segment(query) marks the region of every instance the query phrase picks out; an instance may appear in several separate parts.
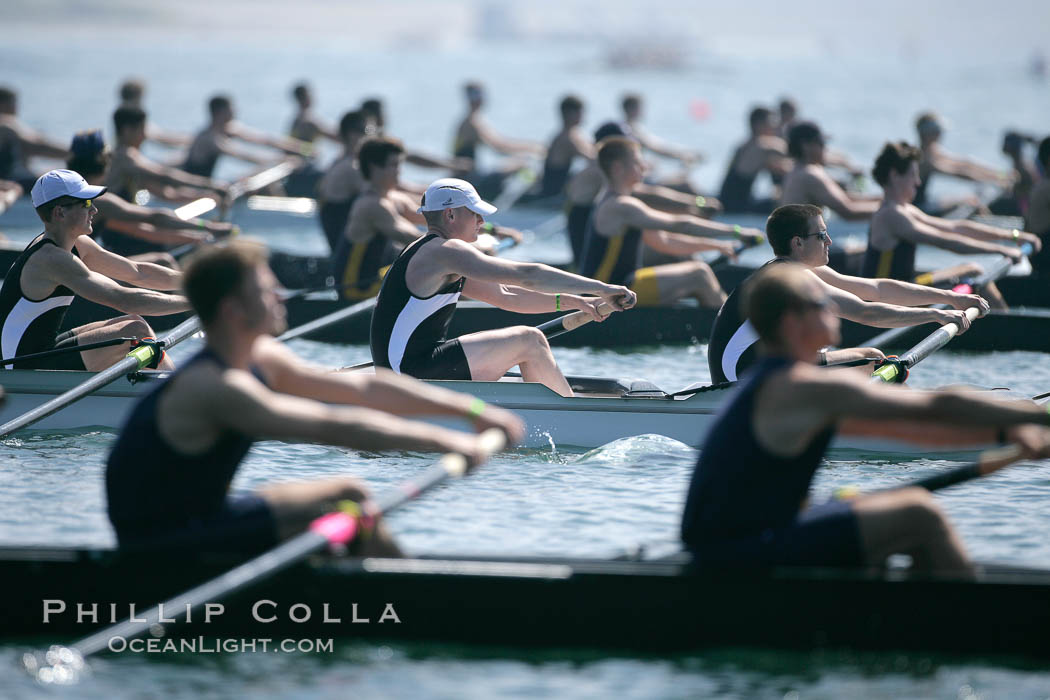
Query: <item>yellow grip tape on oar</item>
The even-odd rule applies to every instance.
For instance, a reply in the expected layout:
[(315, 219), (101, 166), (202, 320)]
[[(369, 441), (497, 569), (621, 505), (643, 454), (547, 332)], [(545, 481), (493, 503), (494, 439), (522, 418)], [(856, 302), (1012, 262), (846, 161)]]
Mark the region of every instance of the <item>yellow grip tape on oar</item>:
[(138, 363), (138, 371), (145, 369), (154, 363), (157, 349), (153, 344), (142, 344), (128, 352), (127, 357), (132, 357), (136, 359)]

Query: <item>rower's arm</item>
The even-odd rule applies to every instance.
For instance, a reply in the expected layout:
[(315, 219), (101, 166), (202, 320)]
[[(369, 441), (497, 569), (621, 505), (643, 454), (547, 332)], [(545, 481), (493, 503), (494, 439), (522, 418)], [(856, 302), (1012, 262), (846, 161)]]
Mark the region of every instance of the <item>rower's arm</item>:
[(179, 217), (171, 209), (139, 206), (109, 193), (107, 193), (95, 200), (95, 204), (105, 218), (107, 227), (126, 232), (132, 227), (144, 224), (165, 231), (160, 238), (149, 238), (161, 242), (185, 243), (190, 242), (202, 243), (210, 240), (209, 231), (225, 232), (231, 225), (201, 220), (186, 220)]
[(405, 153), (405, 161), (413, 165), (426, 168), (450, 170), (455, 170), (463, 164), (454, 161), (457, 159), (446, 158), (422, 153), (415, 150), (407, 150)]
[(685, 192), (662, 186), (642, 183), (635, 187), (633, 194), (650, 207), (667, 211), (676, 212), (698, 213), (703, 210), (719, 210), (722, 205), (713, 197), (699, 197), (691, 193)]
[(33, 129), (19, 123), (8, 123), (8, 127), (18, 140), (20, 147), (26, 156), (52, 158), (66, 160), (69, 155), (69, 149), (58, 142)]
[(920, 211), (916, 216), (925, 223), (941, 231), (967, 236), (982, 241), (995, 242), (1008, 244), (1017, 243), (1032, 243), (1034, 251), (1038, 252), (1041, 248), (1041, 241), (1038, 235), (1027, 232), (1018, 232), (1018, 236), (1015, 240), (1012, 230), (995, 227), (969, 220), (957, 220), (934, 217)]
[(807, 189), (815, 205), (828, 207), (842, 218), (849, 221), (870, 219), (879, 208), (880, 200), (855, 200), (837, 183), (825, 173), (820, 177), (810, 174)]
[(545, 146), (532, 142), (512, 140), (499, 135), (493, 130), (481, 119), (476, 119), (473, 125), (480, 142), (505, 155), (544, 155), (546, 151)]
[(451, 275), (459, 275), (468, 279), (463, 292), (470, 296), (470, 283), (474, 281), (513, 285), (536, 291), (596, 295), (612, 301), (617, 308), (628, 308), (634, 304), (634, 294), (622, 286), (608, 284), (538, 263), (519, 262), (486, 255), (469, 244), (458, 240), (450, 240), (428, 253), (437, 265)]
[(763, 235), (758, 229), (737, 227), (687, 214), (672, 214), (658, 211), (633, 198), (622, 198), (612, 204), (618, 208), (618, 215), (628, 226), (645, 230), (660, 230), (694, 236), (737, 236), (744, 240), (763, 240)]
[[(127, 313), (146, 315), (165, 315), (184, 311), (190, 308), (185, 298), (178, 295), (171, 295), (149, 289), (122, 286), (110, 278), (91, 269), (81, 260), (65, 253), (48, 257), (45, 277), (53, 284), (66, 286), (75, 294), (88, 300)], [(78, 239), (78, 250), (86, 236)]]
[(456, 418), (469, 418), (478, 432), (491, 427), (499, 427), (507, 433), (511, 442), (521, 441), (522, 433), (521, 420), (508, 411), (489, 405), (479, 407), (475, 398), (469, 395), (445, 389), (378, 367), (373, 374), (354, 372), (333, 371), (305, 363), (284, 345), (270, 338), (260, 338), (254, 351), (256, 359), (264, 371), (270, 385), (275, 391), (332, 404), (360, 405), (400, 416), (446, 416)]
[(696, 253), (713, 250), (729, 257), (735, 257), (736, 251), (734, 244), (730, 241), (671, 233), (664, 231), (645, 230), (643, 234), (643, 242), (652, 249), (663, 254), (675, 256), (690, 256)]
[[(368, 198), (372, 201), (366, 202), (359, 213), (355, 207), (354, 216), (360, 216), (366, 221), (365, 226), (372, 228), (396, 243), (407, 245), (419, 238), (422, 232), (414, 225), (376, 200)], [(352, 218), (347, 225), (347, 233), (349, 233), (356, 222)]]
[(930, 304), (946, 304), (958, 309), (965, 309), (974, 306), (980, 308), (982, 316), (988, 309), (988, 303), (977, 294), (962, 294), (948, 290), (883, 278), (864, 278), (842, 274), (826, 266), (811, 269), (813, 273), (830, 286), (847, 291), (865, 301), (880, 301), (887, 304), (906, 306), (914, 306)]
[(135, 174), (160, 186), (187, 187), (199, 191), (199, 196), (206, 196), (214, 192), (224, 192), (223, 188), (209, 178), (197, 176), (175, 168), (162, 165), (151, 160), (139, 153), (129, 153), (127, 161), (128, 166), (133, 170)]
[(687, 163), (696, 162), (702, 160), (699, 154), (690, 151), (684, 147), (665, 142), (657, 138), (638, 124), (631, 124), (632, 135), (644, 149), (661, 156)]
[(218, 426), (248, 435), (277, 440), (314, 442), (364, 450), (416, 450), (473, 454), (476, 438), (470, 434), (438, 427), (366, 408), (330, 405), (322, 402), (272, 391), (247, 372), (229, 371), (223, 372), (223, 381), (207, 386), (208, 400), (199, 402), (197, 406), (209, 421)]
[(77, 239), (76, 248), (84, 265), (91, 270), (109, 278), (129, 283), (145, 289), (167, 291), (180, 290), (182, 278), (181, 272), (151, 263), (133, 261), (104, 249), (88, 237), (82, 236)]
[(998, 171), (969, 159), (938, 151), (931, 155), (930, 163), (935, 171), (948, 175), (976, 182), (985, 182), (999, 185), (1006, 184), (1007, 179)]
[(591, 141), (578, 129), (573, 129), (569, 135), (569, 140), (575, 155), (590, 161), (594, 161), (596, 157), (596, 151), (595, 144)]
[(885, 328), (901, 327), (935, 322), (942, 324), (952, 322), (962, 323), (962, 328), (968, 327), (969, 323), (963, 321), (964, 312), (953, 310), (943, 310), (930, 308), (902, 306), (875, 301), (865, 301), (852, 293), (820, 281), (829, 298), (837, 308), (837, 316), (866, 325)]
[[(277, 149), (291, 155), (301, 156), (311, 153), (313, 149), (312, 145), (304, 141), (290, 137), (274, 136), (248, 127), (236, 122), (227, 126), (226, 130), (229, 135), (245, 142)], [(245, 159), (238, 155), (234, 157)], [(251, 162), (265, 162), (265, 160)], [(234, 155), (232, 152), (227, 155)]]
[(239, 147), (230, 138), (222, 137), (215, 140), (215, 148), (221, 153), (235, 159), (254, 164), (261, 165), (269, 163), (270, 159), (266, 156), (260, 155)]
[(918, 244), (924, 244), (963, 254), (993, 254), (1004, 255), (1016, 261), (1021, 259), (1021, 253), (1017, 247), (996, 244), (957, 234), (927, 223), (927, 219), (913, 211), (912, 219), (896, 212), (888, 223), (893, 227), (893, 232), (896, 237)]

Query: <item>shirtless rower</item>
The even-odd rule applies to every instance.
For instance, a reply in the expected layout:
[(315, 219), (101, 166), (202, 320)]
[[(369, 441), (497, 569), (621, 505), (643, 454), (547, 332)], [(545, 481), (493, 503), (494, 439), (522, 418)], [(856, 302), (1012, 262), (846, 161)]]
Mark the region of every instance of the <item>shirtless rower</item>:
[(642, 124), (643, 102), (641, 96), (636, 94), (627, 94), (622, 98), (621, 105), (625, 124), (629, 135), (637, 141), (643, 149), (657, 155), (679, 161), (688, 166), (699, 163), (704, 157), (699, 153), (680, 146), (662, 141), (651, 134)]
[[(120, 102), (119, 107), (125, 107), (143, 110), (145, 109), (143, 101), (146, 86), (143, 80), (135, 78), (130, 78), (121, 83), (118, 92)], [(190, 145), (191, 139), (187, 134), (177, 133), (162, 129), (151, 123), (146, 124), (146, 139), (164, 146), (181, 148)]]
[[(1031, 243), (1037, 253), (1042, 246), (1039, 237), (1027, 232), (1012, 231), (965, 220), (949, 220), (926, 214), (912, 203), (921, 182), (919, 172), (920, 151), (903, 142), (886, 144), (876, 161), (872, 172), (875, 179), (883, 189), (884, 198), (873, 218), (862, 273), (865, 277), (885, 277), (907, 281), (916, 281), (915, 258), (917, 244), (925, 244), (962, 254), (994, 254), (1006, 256), (1017, 263), (1023, 256), (1016, 244)], [(964, 275), (979, 273), (980, 269), (970, 264), (963, 264), (921, 275), (924, 284), (936, 285)], [(995, 284), (990, 282), (982, 291), (994, 308), (1005, 308), (1006, 304)]]
[(1004, 134), (1001, 150), (1011, 161), (1012, 172), (1008, 177), (1014, 183), (987, 206), (992, 215), (1011, 216), (1025, 216), (1028, 209), (1029, 198), (1034, 185), (1039, 179), (1039, 175), (1033, 164), (1026, 159), (1025, 148), (1027, 143), (1037, 144), (1033, 138), (1011, 130)]
[(357, 149), (361, 141), (365, 138), (366, 118), (359, 110), (345, 113), (339, 122), (339, 133), (344, 149), (340, 156), (328, 167), (318, 184), (319, 212), (320, 223), (331, 250), (334, 254), (346, 228), (354, 201), (364, 185), (357, 163)]
[[(1039, 235), (1045, 244), (1050, 237), (1050, 176), (1045, 176), (1034, 185), (1029, 200), (1029, 205), (1025, 223), (1026, 229)], [(1044, 281), (1050, 277), (1050, 246), (1043, 246), (1041, 251), (1030, 258), (1035, 273)], [(1037, 160), (1044, 173), (1050, 174), (1050, 137), (1046, 137), (1039, 144), (1037, 154)]]
[[(230, 483), (254, 439), (268, 439), (314, 442), (366, 450), (418, 450), (459, 452), (476, 462), (480, 454), (476, 436), (399, 417), (436, 416), (472, 419), (475, 430), (500, 427), (514, 443), (523, 437), (522, 423), (515, 416), (471, 397), (439, 389), (381, 370), (372, 375), (330, 372), (307, 364), (271, 336), (285, 329), (285, 315), (263, 247), (236, 241), (228, 247), (202, 250), (188, 263), (184, 286), (205, 331), (205, 348), (137, 405), (109, 454), (106, 473), (108, 513), (122, 549), (257, 553), (305, 530), (313, 519), (339, 508), (342, 500), (362, 501), (368, 496), (362, 484), (344, 475), (309, 481), (266, 484), (249, 495), (230, 495)], [(398, 556), (400, 550), (381, 526), (354, 543), (351, 553)]]
[(940, 143), (944, 130), (941, 119), (934, 113), (928, 112), (920, 115), (916, 121), (916, 129), (918, 137), (918, 145), (921, 155), (919, 161), (919, 176), (920, 180), (913, 203), (923, 211), (932, 215), (942, 216), (958, 205), (977, 203), (976, 197), (935, 202), (928, 199), (927, 190), (935, 172), (974, 182), (992, 184), (1004, 189), (1011, 187), (1013, 183), (1003, 173), (968, 158), (952, 154), (944, 150)]
[(352, 300), (370, 298), (377, 294), (387, 271), (402, 249), (422, 235), (421, 226), (425, 225), (425, 219), (417, 210), (418, 206), (411, 196), (399, 190), (398, 185), (404, 150), (399, 141), (384, 137), (364, 139), (358, 152), (358, 163), (365, 185), (356, 199), (346, 228), (333, 257), (333, 273), (341, 298)]
[(792, 162), (788, 156), (786, 143), (777, 134), (777, 128), (773, 113), (765, 107), (756, 107), (749, 114), (750, 137), (734, 151), (720, 190), (719, 198), (726, 213), (751, 213), (766, 214), (776, 207), (777, 198), (756, 199), (752, 192), (755, 178), (762, 172), (769, 172), (772, 178), (780, 178), (791, 170)]
[(226, 187), (208, 177), (201, 176), (155, 162), (143, 154), (140, 149), (146, 138), (147, 115), (141, 108), (119, 107), (113, 114), (116, 142), (110, 158), (105, 182), (106, 186), (125, 201), (136, 202), (136, 192), (143, 188), (162, 198), (171, 201), (180, 201), (209, 196), (223, 198), (226, 194)]
[[(164, 267), (147, 263), (137, 263), (105, 250), (91, 239), (93, 217), (97, 212), (92, 200), (104, 194), (106, 187), (89, 185), (80, 175), (68, 170), (53, 170), (40, 177), (30, 193), (45, 231), (33, 240), (10, 268), (0, 290), (0, 351), (5, 359), (124, 337), (148, 338), (156, 335), (140, 315), (166, 315), (183, 311), (189, 308), (184, 297), (153, 290), (173, 291), (179, 288), (180, 274)], [(61, 354), (47, 358), (5, 365), (17, 369), (73, 369), (99, 371), (122, 359), (130, 349), (128, 341), (117, 345)], [(113, 308), (128, 315), (84, 325), (59, 333), (67, 310), (77, 296)], [(158, 363), (161, 369), (172, 369), (172, 362), (164, 356)]]
[(681, 526), (681, 538), (699, 566), (724, 568), (784, 566), (884, 567), (890, 554), (908, 554), (916, 571), (969, 575), (973, 569), (960, 539), (928, 492), (915, 487), (864, 494), (852, 500), (808, 506), (810, 483), (835, 433), (887, 438), (951, 446), (991, 443), (1003, 438), (1021, 445), (1026, 458), (1050, 456), (1050, 414), (1031, 401), (994, 401), (971, 391), (917, 391), (897, 386), (875, 385), (855, 371), (814, 367), (819, 349), (839, 342), (839, 324), (831, 300), (813, 275), (793, 263), (764, 268), (748, 285), (746, 312), (768, 352), (746, 377), (711, 428), (691, 480)]
[(492, 198), (502, 189), (504, 180), (521, 168), (521, 162), (515, 162), (508, 166), (489, 173), (482, 173), (478, 170), (477, 149), (481, 144), (507, 156), (526, 156), (543, 157), (545, 153), (543, 146), (537, 143), (507, 139), (495, 132), (481, 116), (481, 110), (484, 105), (484, 93), (481, 84), (471, 82), (464, 86), (464, 92), (468, 105), (467, 113), (457, 127), (454, 138), (453, 157), (465, 159), (470, 163), (470, 170), (457, 171), (457, 176), (472, 182), (486, 197)]
[(519, 262), (487, 256), (473, 246), (486, 217), (497, 209), (480, 198), (471, 183), (451, 177), (435, 181), (427, 188), (420, 210), (429, 226), (426, 234), (407, 247), (390, 268), (380, 291), (371, 324), (371, 351), (375, 365), (420, 378), (496, 381), (517, 364), (525, 381), (541, 382), (564, 397), (574, 394), (556, 364), (545, 336), (535, 328), (522, 326), (479, 332), (447, 340), (447, 332), (460, 294), (517, 313), (541, 313), (565, 310), (583, 310), (597, 321), (605, 320), (598, 308), (604, 301), (615, 310), (627, 309), (635, 304), (635, 294), (629, 289), (568, 273), (542, 264)]
[[(107, 250), (138, 261), (153, 262), (177, 269), (177, 264), (167, 250), (175, 246), (206, 243), (230, 234), (234, 227), (231, 223), (194, 219), (181, 219), (171, 209), (156, 207), (143, 207), (128, 201), (110, 190), (93, 199), (93, 204), (99, 210), (92, 222), (94, 238)], [(72, 155), (67, 164), (68, 169), (81, 175), (91, 185), (104, 185), (110, 158), (101, 130), (79, 132), (74, 136), (70, 149)]]
[(827, 207), (845, 220), (868, 220), (877, 211), (881, 197), (850, 194), (832, 178), (825, 169), (826, 138), (814, 122), (800, 122), (790, 130), (788, 140), (788, 152), (795, 162), (794, 168), (783, 180), (781, 204), (811, 204), (820, 207)]
[(793, 98), (785, 97), (778, 102), (778, 135), (787, 142), (791, 128), (797, 123), (799, 111), (797, 103)]
[(13, 89), (0, 86), (0, 180), (16, 181), (27, 193), (36, 181), (37, 176), (30, 167), (29, 160), (36, 157), (56, 159), (64, 161), (69, 155), (64, 146), (22, 123), (17, 117), (17, 95)]
[(182, 167), (187, 172), (204, 177), (212, 177), (219, 158), (224, 155), (255, 164), (264, 164), (272, 160), (237, 146), (234, 140), (278, 150), (290, 155), (308, 155), (312, 150), (311, 146), (296, 139), (272, 136), (247, 127), (236, 121), (231, 97), (217, 94), (208, 101), (209, 124), (195, 136)]
[(302, 82), (295, 85), (292, 90), (292, 96), (298, 108), (288, 132), (291, 137), (305, 143), (313, 145), (322, 137), (337, 143), (342, 143), (339, 135), (333, 128), (318, 117), (313, 111), (313, 96), (312, 91), (307, 83)]
[(696, 297), (703, 307), (719, 308), (726, 296), (709, 265), (701, 260), (692, 260), (643, 268), (640, 258), (643, 244), (668, 255), (687, 256), (712, 249), (731, 257), (736, 255), (733, 242), (713, 239), (706, 236), (737, 236), (748, 241), (761, 240), (761, 232), (702, 219), (688, 214), (668, 214), (649, 207), (632, 193), (645, 175), (639, 144), (624, 137), (610, 137), (602, 142), (598, 152), (598, 161), (607, 183), (607, 190), (596, 204), (585, 235), (580, 274), (614, 284), (629, 286), (638, 296), (638, 303), (644, 305), (665, 305), (686, 297)]
[[(966, 294), (889, 279), (871, 279), (844, 275), (827, 266), (832, 241), (819, 208), (806, 204), (791, 204), (776, 208), (767, 221), (766, 234), (776, 256), (766, 266), (787, 262), (796, 263), (807, 269), (825, 295), (834, 302), (834, 313), (841, 318), (876, 327), (898, 327), (932, 323), (957, 323), (963, 333), (970, 326), (964, 311), (970, 306), (978, 307), (983, 315), (988, 309), (988, 303), (978, 295)], [(758, 334), (752, 324), (746, 320), (740, 301), (743, 284), (734, 290), (720, 310), (712, 329), (708, 350), (708, 359), (712, 382), (735, 381), (756, 362)], [(885, 358), (878, 348), (846, 348), (822, 353), (822, 364), (836, 364), (866, 359), (879, 361)], [(954, 308), (947, 310), (921, 307), (927, 304), (945, 304)]]
[[(596, 159), (570, 178), (566, 190), (566, 225), (575, 266), (578, 270), (582, 262), (583, 244), (588, 222), (599, 194), (605, 186), (605, 179)], [(663, 186), (642, 182), (635, 187), (633, 194), (653, 208), (674, 213), (683, 213), (708, 218), (722, 210), (717, 198), (700, 196)], [(594, 132), (596, 148), (607, 138), (614, 136), (631, 137), (620, 122), (605, 122)]]
[(583, 120), (584, 104), (576, 95), (568, 95), (559, 102), (559, 111), (562, 122), (561, 128), (552, 140), (547, 148), (541, 179), (538, 187), (530, 198), (553, 198), (562, 196), (569, 181), (571, 170), (577, 158), (592, 162), (596, 155), (595, 147), (580, 126)]

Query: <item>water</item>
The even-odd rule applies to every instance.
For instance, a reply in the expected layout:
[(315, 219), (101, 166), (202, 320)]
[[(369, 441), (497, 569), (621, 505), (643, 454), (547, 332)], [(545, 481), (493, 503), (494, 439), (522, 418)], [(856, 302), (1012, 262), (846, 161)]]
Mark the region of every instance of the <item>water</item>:
[[(691, 174), (699, 184), (714, 189), (751, 104), (791, 93), (857, 161), (868, 164), (886, 138), (911, 138), (914, 114), (934, 106), (950, 119), (946, 146), (1003, 166), (997, 143), (1004, 126), (1042, 132), (1050, 102), (1046, 88), (1024, 70), (1046, 8), (1021, 2), (957, 16), (942, 2), (876, 50), (878, 30), (892, 24), (866, 15), (839, 17), (822, 11), (808, 36), (798, 24), (776, 24), (784, 12), (771, 3), (761, 18), (721, 7), (702, 23), (691, 5), (671, 4), (684, 17), (681, 28), (658, 19), (651, 35), (705, 31), (682, 43), (687, 61), (679, 71), (611, 70), (605, 64), (606, 43), (541, 36), (533, 14), (547, 12), (557, 26), (583, 34), (582, 20), (599, 17), (595, 3), (542, 3), (520, 22), (525, 39), (472, 42), (468, 6), (456, 6), (449, 41), (417, 27), (415, 15), (428, 16), (427, 4), (401, 2), (387, 8), (416, 39), (394, 46), (349, 23), (350, 41), (323, 21), (316, 39), (295, 29), (279, 34), (280, 19), (243, 15), (246, 31), (229, 22), (203, 33), (184, 14), (158, 6), (133, 13), (114, 3), (99, 17), (62, 22), (70, 13), (48, 13), (47, 26), (63, 32), (63, 46), (85, 59), (70, 62), (55, 50), (55, 36), (27, 20), (0, 47), (0, 81), (19, 87), (25, 120), (64, 139), (80, 128), (107, 125), (117, 82), (131, 72), (149, 80), (148, 104), (155, 121), (166, 128), (192, 130), (203, 121), (203, 101), (213, 90), (231, 91), (246, 124), (280, 130), (292, 116), (286, 93), (291, 83), (308, 75), (316, 89), (320, 112), (334, 121), (344, 108), (373, 93), (386, 97), (392, 130), (416, 148), (444, 152), (460, 109), (458, 87), (465, 79), (482, 78), (490, 89), (489, 119), (497, 128), (520, 137), (546, 139), (555, 129), (554, 103), (564, 91), (574, 90), (588, 102), (587, 127), (613, 116), (621, 92), (639, 90), (647, 98), (646, 122), (655, 133), (705, 150), (710, 159)], [(153, 659), (125, 656), (99, 660), (93, 677), (71, 692), (45, 692), (12, 669), (16, 647), (0, 644), (0, 696), (259, 698), (557, 696), (576, 697), (1048, 697), (1050, 674), (1022, 663), (916, 654), (789, 653), (731, 649), (674, 657), (609, 657), (591, 652), (533, 652), (440, 646), (372, 646), (343, 641), (332, 655), (222, 655)], [(563, 448), (514, 452), (498, 457), (468, 480), (445, 486), (389, 517), (390, 526), (410, 552), (610, 555), (643, 541), (673, 541), (696, 451), (670, 440), (639, 436), (584, 453)], [(102, 468), (111, 433), (27, 434), (0, 444), (0, 542), (107, 546), (113, 543), (104, 512)], [(937, 496), (975, 557), (1040, 566), (1050, 563), (1050, 466), (1021, 465)], [(260, 442), (233, 483), (238, 490), (273, 481), (353, 473), (379, 491), (432, 463), (429, 454), (376, 455), (335, 448)], [(668, 348), (556, 349), (557, 359), (567, 373), (646, 377), (668, 391), (708, 379), (705, 345)], [(964, 354), (942, 351), (912, 372), (915, 387), (959, 382), (1009, 387), (1028, 397), (1050, 390), (1050, 366), (1045, 355), (1028, 353)], [(835, 456), (818, 475), (813, 494), (818, 501), (840, 485), (888, 486), (954, 462)], [(253, 219), (243, 216), (245, 230), (302, 252), (324, 252), (310, 220)], [(367, 349), (295, 341), (294, 350), (322, 364), (343, 365), (367, 360)], [(538, 238), (520, 255), (562, 261), (568, 253), (560, 238)], [(33, 235), (35, 223), (13, 226), (0, 217), (0, 228), (16, 239)], [(620, 24), (600, 30), (614, 34), (641, 15), (623, 3)], [(710, 118), (694, 120), (688, 107), (698, 98), (711, 105)], [(922, 40), (939, 25), (953, 31), (942, 42)], [(535, 215), (508, 213), (508, 223), (536, 224)], [(305, 6), (327, 17), (340, 10), (316, 1)], [(33, 18), (31, 2), (6, 6)], [(228, 178), (243, 170), (223, 163), (219, 175)], [(219, 18), (245, 9), (235, 2)], [(937, 182), (934, 192), (955, 189)]]

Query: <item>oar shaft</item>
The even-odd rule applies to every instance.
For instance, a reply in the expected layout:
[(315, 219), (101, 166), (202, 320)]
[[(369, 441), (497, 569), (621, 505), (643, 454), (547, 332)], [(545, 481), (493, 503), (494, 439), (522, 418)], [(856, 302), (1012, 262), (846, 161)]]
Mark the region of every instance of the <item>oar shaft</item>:
[(371, 312), (375, 305), (378, 298), (374, 297), (336, 311), (287, 331), (277, 338), (278, 341), (283, 342), (301, 337), (361, 314)]
[(995, 472), (1017, 461), (1021, 456), (1021, 450), (1017, 445), (982, 452), (977, 462), (953, 469), (914, 481), (909, 486), (923, 488), (930, 491), (934, 491), (948, 487)]
[[(959, 326), (955, 323), (946, 323), (899, 358), (899, 362), (905, 370), (915, 365), (948, 343), (959, 332)], [(887, 364), (873, 371), (871, 378), (871, 382), (897, 382), (902, 369), (894, 364)], [(977, 317), (979, 310), (975, 307), (966, 308), (965, 314), (971, 322)]]

